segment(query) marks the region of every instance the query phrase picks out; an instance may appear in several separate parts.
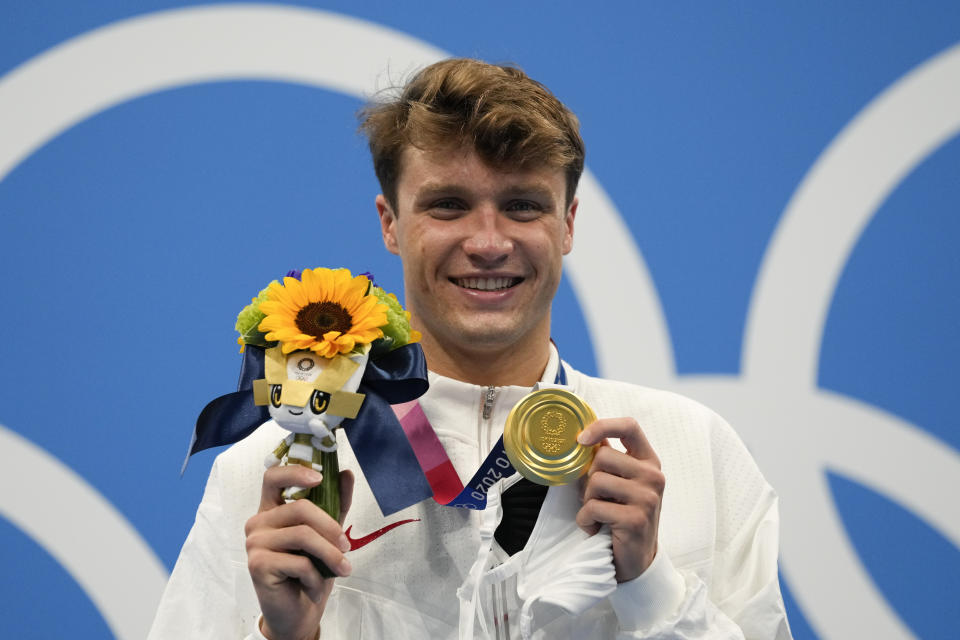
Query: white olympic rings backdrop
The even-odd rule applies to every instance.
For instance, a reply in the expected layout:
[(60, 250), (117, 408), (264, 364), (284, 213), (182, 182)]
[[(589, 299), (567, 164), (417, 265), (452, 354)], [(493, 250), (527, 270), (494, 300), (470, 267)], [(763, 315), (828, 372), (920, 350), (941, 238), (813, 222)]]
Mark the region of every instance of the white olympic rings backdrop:
[[(911, 422), (862, 401), (818, 387), (823, 332), (840, 277), (870, 220), (901, 182), (960, 132), (960, 48), (957, 44), (911, 68), (842, 126), (799, 182), (775, 228), (756, 274), (744, 331), (741, 374), (678, 375), (670, 333), (658, 292), (628, 223), (589, 168), (581, 184), (575, 249), (565, 267), (592, 343), (597, 371), (604, 376), (674, 389), (714, 407), (738, 429), (782, 499), (782, 571), (793, 598), (817, 638), (917, 638), (875, 582), (849, 536), (827, 480), (827, 471), (846, 477), (899, 505), (960, 550), (960, 510), (950, 488), (960, 486), (960, 457), (956, 449)], [(117, 106), (160, 92), (203, 83), (252, 80), (304, 85), (365, 99), (383, 85), (385, 69), (397, 77), (449, 54), (422, 40), (375, 23), (316, 9), (274, 5), (212, 5), (143, 14), (83, 32), (24, 61), (0, 78), (0, 196), (7, 177), (66, 131)], [(146, 539), (103, 492), (33, 438), (34, 425), (14, 422), (0, 405), (1, 516), (47, 552), (81, 588), (116, 638), (144, 637), (169, 568)], [(97, 442), (97, 449), (114, 447), (113, 456), (142, 455), (135, 446)], [(190, 424), (173, 426), (167, 437), (187, 442)], [(234, 310), (209, 308), (208, 314), (229, 317)], [(193, 510), (197, 501), (175, 508)], [(15, 400), (4, 392), (3, 405)]]

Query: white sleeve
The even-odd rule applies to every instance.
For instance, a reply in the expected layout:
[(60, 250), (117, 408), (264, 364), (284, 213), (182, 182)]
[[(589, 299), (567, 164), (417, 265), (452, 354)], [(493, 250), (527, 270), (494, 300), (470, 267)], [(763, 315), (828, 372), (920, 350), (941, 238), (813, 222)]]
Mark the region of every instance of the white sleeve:
[(242, 616), (238, 610), (236, 580), (237, 572), (246, 571), (245, 550), (241, 545), (243, 537), (242, 524), (235, 522), (225, 510), (221, 485), (218, 459), (213, 465), (195, 521), (185, 542), (163, 595), (148, 640), (162, 640), (195, 638), (233, 640), (247, 636), (250, 631), (249, 616)]
[(634, 580), (621, 584), (610, 597), (620, 628), (618, 639), (647, 638), (685, 640), (703, 639), (790, 640), (791, 636), (780, 591), (777, 570), (778, 526), (777, 499), (768, 486), (765, 498), (728, 546), (717, 551), (713, 569), (713, 583), (710, 588), (696, 574), (677, 571), (667, 554), (659, 551), (650, 567)]

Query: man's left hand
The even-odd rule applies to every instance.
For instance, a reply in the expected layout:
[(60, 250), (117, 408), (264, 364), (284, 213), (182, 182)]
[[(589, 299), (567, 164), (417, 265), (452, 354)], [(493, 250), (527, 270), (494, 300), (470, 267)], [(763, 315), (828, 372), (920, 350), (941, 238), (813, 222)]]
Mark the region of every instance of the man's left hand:
[[(583, 505), (576, 517), (577, 524), (589, 534), (596, 533), (602, 524), (609, 524), (611, 529), (616, 580), (622, 583), (639, 576), (652, 562), (657, 550), (658, 525), (665, 480), (659, 460), (635, 419), (631, 418), (599, 419), (580, 434), (578, 440), (585, 445), (600, 443), (587, 477), (581, 479), (583, 492)], [(610, 446), (606, 438), (619, 438), (626, 450), (625, 454)]]

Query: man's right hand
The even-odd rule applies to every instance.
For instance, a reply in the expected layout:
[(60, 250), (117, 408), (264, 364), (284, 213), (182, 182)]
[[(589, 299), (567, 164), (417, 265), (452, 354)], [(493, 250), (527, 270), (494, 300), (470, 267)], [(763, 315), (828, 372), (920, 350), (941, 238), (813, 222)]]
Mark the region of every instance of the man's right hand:
[(340, 576), (350, 575), (351, 567), (344, 555), (350, 545), (340, 526), (352, 500), (354, 477), (349, 470), (340, 473), (341, 510), (339, 522), (334, 521), (329, 515), (307, 499), (286, 503), (282, 497), (283, 490), (289, 486), (312, 487), (320, 483), (322, 474), (299, 465), (271, 467), (264, 474), (259, 512), (247, 521), (245, 529), (248, 566), (263, 615), (262, 634), (271, 640), (313, 640), (318, 636), (320, 619), (333, 585), (333, 579), (323, 579), (309, 558), (295, 552), (304, 551), (319, 559)]

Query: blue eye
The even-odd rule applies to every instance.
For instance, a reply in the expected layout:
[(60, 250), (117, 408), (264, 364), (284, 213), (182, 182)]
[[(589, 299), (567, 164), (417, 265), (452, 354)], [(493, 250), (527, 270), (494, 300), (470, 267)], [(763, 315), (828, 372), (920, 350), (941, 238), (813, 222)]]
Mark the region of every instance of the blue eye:
[(526, 200), (517, 200), (509, 203), (506, 209), (512, 219), (519, 221), (529, 221), (537, 218), (544, 212), (544, 207), (537, 202)]
[(432, 218), (440, 220), (451, 220), (459, 218), (467, 210), (467, 206), (461, 200), (454, 198), (445, 198), (431, 202), (428, 208), (428, 212)]
[(281, 401), (282, 385), (271, 385), (270, 402), (275, 408), (279, 408), (281, 405)]

